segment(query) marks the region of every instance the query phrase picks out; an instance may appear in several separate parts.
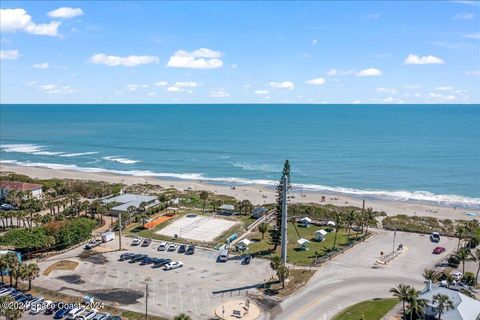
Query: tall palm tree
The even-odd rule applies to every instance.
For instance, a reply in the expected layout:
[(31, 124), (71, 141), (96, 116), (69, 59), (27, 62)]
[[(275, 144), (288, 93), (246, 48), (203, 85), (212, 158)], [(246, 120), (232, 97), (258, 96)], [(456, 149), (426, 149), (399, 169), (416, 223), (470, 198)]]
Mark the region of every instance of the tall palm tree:
[(436, 307), (438, 311), (438, 320), (441, 320), (441, 317), (443, 313), (451, 309), (453, 309), (453, 302), (450, 300), (448, 295), (441, 294), (437, 294), (432, 297), (432, 302), (436, 304)]
[(478, 264), (476, 274), (475, 280), (476, 278), (476, 283), (478, 283), (478, 279), (480, 271), (480, 249), (478, 248), (474, 250), (472, 254), (473, 261), (476, 261)]
[(203, 200), (202, 210), (203, 214), (205, 212), (206, 202), (209, 196), (208, 192), (204, 191), (201, 191), (199, 196), (201, 200)]
[(289, 276), (289, 269), (286, 265), (282, 264), (281, 264), (276, 271), (277, 273), (278, 280), (282, 282), (282, 288), (285, 288), (285, 281)]
[(0, 255), (0, 271), (1, 281), (4, 282), (4, 272), (8, 267), (8, 263), (6, 257), (6, 255)]
[(40, 270), (37, 264), (35, 263), (32, 263), (28, 264), (22, 264), (19, 269), (20, 269), (20, 279), (28, 281), (29, 285), (28, 291), (29, 290), (30, 292), (31, 288), (31, 283), (35, 278), (39, 276), (40, 272)]
[[(0, 297), (0, 316), (4, 317), (8, 320), (17, 320), (22, 318), (24, 310), (15, 304), (15, 299), (10, 296), (7, 295), (5, 296)], [(9, 306), (5, 308), (4, 306)]]
[(342, 227), (343, 221), (342, 217), (340, 213), (336, 212), (335, 215), (335, 230), (334, 241), (332, 249), (333, 251), (336, 247), (337, 239), (338, 232), (341, 227)]
[(395, 287), (390, 289), (389, 292), (394, 296), (398, 298), (402, 303), (402, 314), (405, 315), (406, 308), (405, 306), (409, 299), (412, 287), (410, 285), (406, 285), (402, 283)]
[(466, 230), (465, 229), (463, 226), (458, 226), (455, 231), (456, 235), (458, 239), (457, 247), (457, 251), (458, 251), (460, 247), (461, 241)]
[(428, 301), (427, 299), (420, 298), (420, 292), (416, 290), (413, 288), (411, 288), (408, 295), (409, 297), (407, 301), (408, 301), (408, 309), (410, 313), (410, 320), (414, 320), (414, 316), (422, 318), (420, 317), (424, 314), (424, 310), (427, 305)]
[(368, 234), (368, 231), (370, 223), (375, 222), (375, 215), (373, 209), (374, 208), (367, 208), (365, 212), (365, 214), (366, 228), (365, 233)]
[(19, 265), (19, 261), (17, 255), (14, 253), (8, 252), (10, 253), (5, 254), (4, 257), (6, 259), (6, 263), (8, 270), (8, 274), (10, 278), (10, 286), (13, 286), (13, 279), (16, 274)]
[(432, 269), (427, 269), (429, 268), (425, 269), (424, 268), (423, 276), (425, 280), (429, 280), (433, 282), (437, 280), (437, 276), (434, 270)]
[(354, 223), (357, 216), (357, 214), (355, 210), (351, 210), (347, 215), (346, 220), (346, 225), (348, 226), (347, 237), (348, 241), (350, 241), (350, 234), (353, 223)]
[(467, 261), (471, 261), (472, 259), (470, 251), (468, 248), (462, 248), (456, 252), (456, 256), (458, 259), (458, 260), (462, 262), (462, 272), (464, 275), (465, 271), (465, 262)]

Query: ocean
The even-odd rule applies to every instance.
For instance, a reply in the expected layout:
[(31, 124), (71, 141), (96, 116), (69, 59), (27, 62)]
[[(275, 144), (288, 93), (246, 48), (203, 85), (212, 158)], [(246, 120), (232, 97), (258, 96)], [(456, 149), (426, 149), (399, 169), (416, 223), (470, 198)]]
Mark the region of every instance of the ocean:
[(0, 105), (0, 161), (4, 163), (83, 171), (106, 172), (143, 176), (147, 175), (175, 179), (192, 179), (232, 185), (254, 183), (273, 186), (280, 177), (284, 159), (290, 160), (292, 186), (297, 189), (312, 190), (384, 199), (423, 201), (480, 209), (480, 105), (274, 105), (268, 104), (232, 105), (215, 104), (211, 105)]

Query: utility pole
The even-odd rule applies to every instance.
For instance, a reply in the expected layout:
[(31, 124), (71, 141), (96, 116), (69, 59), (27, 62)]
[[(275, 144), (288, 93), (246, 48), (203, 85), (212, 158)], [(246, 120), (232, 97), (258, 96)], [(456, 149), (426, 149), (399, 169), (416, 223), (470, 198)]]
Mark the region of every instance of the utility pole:
[(287, 243), (288, 245), (287, 232), (288, 212), (287, 193), (289, 181), (287, 176), (283, 176), (281, 181), (282, 191), (282, 214), (281, 237), (281, 260), (285, 266), (287, 262)]
[(395, 247), (396, 233), (396, 229), (394, 230), (393, 241), (393, 248), (392, 253), (395, 253)]
[(149, 297), (148, 290), (148, 283), (146, 283), (146, 291), (145, 295), (146, 299), (145, 304), (145, 320), (149, 319), (148, 318), (148, 295)]
[(122, 249), (122, 245), (121, 241), (122, 237), (122, 225), (121, 216), (121, 212), (119, 211), (118, 219), (119, 233), (119, 251), (123, 250)]

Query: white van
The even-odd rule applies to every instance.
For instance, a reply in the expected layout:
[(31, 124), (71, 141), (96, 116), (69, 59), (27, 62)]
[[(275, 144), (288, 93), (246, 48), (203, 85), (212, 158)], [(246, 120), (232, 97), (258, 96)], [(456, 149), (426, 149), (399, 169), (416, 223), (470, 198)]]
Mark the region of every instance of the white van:
[(220, 262), (224, 262), (228, 261), (229, 256), (228, 251), (227, 249), (223, 249), (221, 250), (220, 251), (220, 255), (219, 253), (218, 259)]
[(432, 232), (431, 236), (430, 237), (431, 241), (434, 242), (440, 242), (440, 234), (437, 232)]
[(74, 320), (82, 314), (86, 309), (84, 308), (74, 308), (68, 313), (67, 318), (69, 320)]

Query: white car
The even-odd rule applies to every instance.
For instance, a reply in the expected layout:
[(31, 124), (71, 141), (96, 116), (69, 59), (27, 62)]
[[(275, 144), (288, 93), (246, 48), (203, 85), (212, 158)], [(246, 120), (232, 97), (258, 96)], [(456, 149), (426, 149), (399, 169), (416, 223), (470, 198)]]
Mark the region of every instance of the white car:
[(143, 243), (144, 239), (145, 238), (139, 237), (138, 237), (134, 239), (131, 244), (133, 246), (141, 245)]
[(67, 318), (66, 319), (70, 320), (74, 320), (82, 314), (86, 309), (84, 308), (74, 308), (67, 314)]
[(460, 271), (453, 271), (451, 274), (454, 279), (458, 281), (460, 281), (462, 279), (463, 275)]
[(85, 313), (79, 317), (79, 319), (88, 320), (93, 319), (98, 312), (97, 310), (93, 309), (91, 310), (85, 311)]
[(156, 250), (161, 251), (165, 251), (167, 248), (167, 243), (165, 242), (161, 242), (159, 245), (158, 249)]
[(170, 243), (168, 246), (167, 251), (176, 251), (177, 248), (177, 244), (174, 243)]
[(175, 269), (180, 268), (183, 266), (183, 262), (177, 261), (173, 262), (171, 262), (165, 265), (163, 269), (166, 270), (171, 270)]
[(41, 304), (44, 300), (44, 297), (38, 297), (25, 303), (24, 308), (25, 310), (29, 310), (32, 307), (37, 304)]

